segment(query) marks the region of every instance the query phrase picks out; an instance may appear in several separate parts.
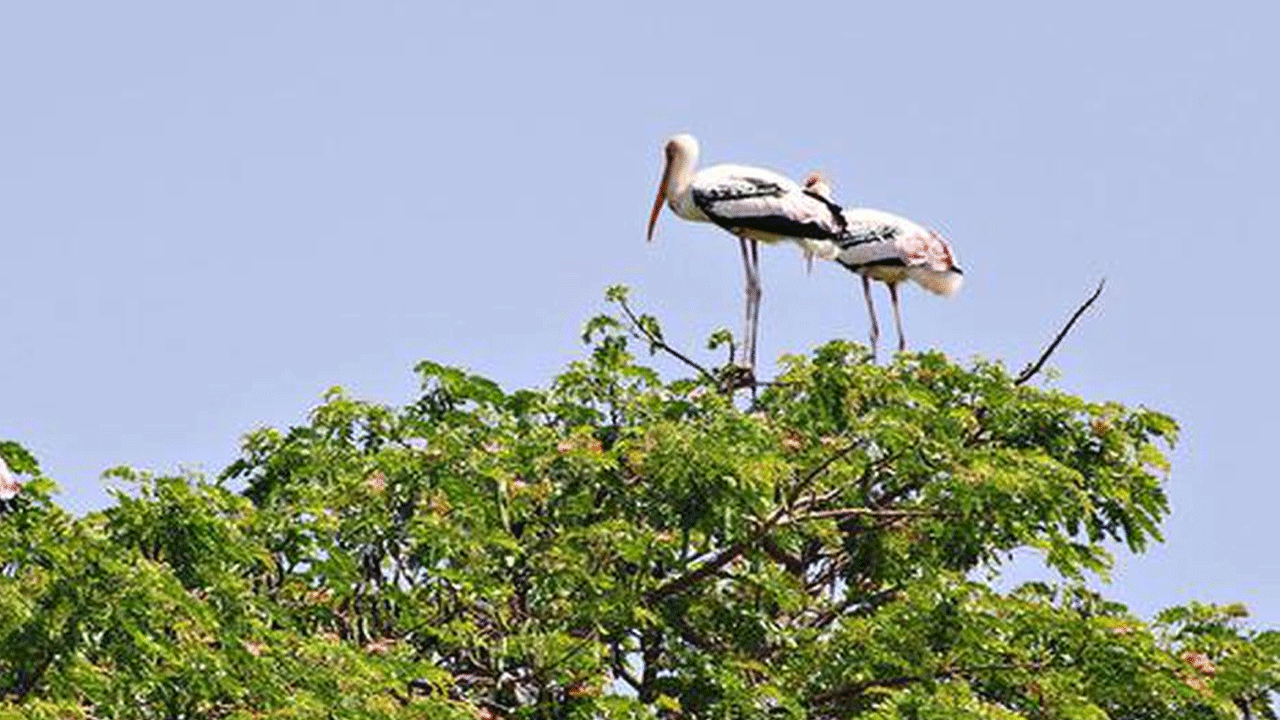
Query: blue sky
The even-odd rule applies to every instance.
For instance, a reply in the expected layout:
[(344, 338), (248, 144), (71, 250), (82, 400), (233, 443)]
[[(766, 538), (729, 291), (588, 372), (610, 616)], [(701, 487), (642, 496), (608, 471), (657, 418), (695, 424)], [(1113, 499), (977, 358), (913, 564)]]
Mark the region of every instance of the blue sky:
[[(821, 167), (845, 202), (895, 211), (944, 230), (967, 272), (963, 293), (948, 301), (906, 289), (904, 315), (911, 344), (1025, 364), (1102, 275), (1109, 290), (1055, 357), (1060, 387), (1087, 397), (1145, 404), (1174, 414), (1185, 430), (1175, 455), (1168, 544), (1120, 564), (1112, 593), (1142, 611), (1191, 598), (1249, 602), (1262, 624), (1280, 625), (1280, 503), (1270, 445), (1277, 438), (1276, 305), (1270, 286), (1280, 141), (1275, 4), (1075, 3), (1052, 9), (1029, 3), (764, 3), (120, 2), (6, 3), (0, 10), (0, 248), (0, 435), (30, 446), (76, 510), (104, 503), (100, 471), (118, 464), (217, 471), (235, 456), (239, 435), (255, 426), (298, 423), (331, 384), (371, 399), (403, 403), (415, 389), (410, 367), (420, 358), (466, 366), (511, 387), (541, 384), (579, 352), (576, 335), (608, 284), (627, 283), (678, 344), (695, 349), (712, 329), (740, 325), (741, 270), (735, 244), (716, 229), (663, 216), (655, 245), (642, 238), (666, 135), (687, 130), (701, 138), (705, 161), (761, 164), (796, 176)], [(760, 358), (808, 349), (830, 338), (867, 336), (857, 279), (830, 265), (807, 276), (794, 249), (766, 248)]]

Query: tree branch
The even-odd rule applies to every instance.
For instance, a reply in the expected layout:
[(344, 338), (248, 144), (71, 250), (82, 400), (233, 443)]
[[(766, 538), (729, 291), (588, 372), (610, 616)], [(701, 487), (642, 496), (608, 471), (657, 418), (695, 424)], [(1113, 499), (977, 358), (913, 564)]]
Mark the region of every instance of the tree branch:
[(714, 384), (719, 384), (715, 375), (703, 366), (668, 344), (660, 337), (654, 334), (642, 323), (629, 306), (625, 298), (620, 298), (618, 303), (630, 322), (634, 330), (638, 330), (653, 348), (659, 349), (669, 354), (689, 367), (699, 372), (708, 380)]
[(787, 500), (787, 505), (795, 503), (806, 488), (832, 465), (858, 448), (865, 446), (865, 439), (859, 438), (830, 455), (799, 479), (788, 495)]
[(859, 439), (833, 453), (799, 479), (783, 503), (761, 522), (758, 528), (746, 538), (724, 548), (700, 565), (662, 584), (647, 594), (648, 602), (654, 602), (668, 596), (681, 593), (741, 556), (746, 550), (764, 537), (792, 511), (791, 506), (809, 485), (834, 463), (862, 445), (863, 441)]
[(785, 567), (790, 573), (798, 578), (803, 578), (806, 568), (805, 563), (800, 559), (792, 556), (779, 546), (769, 535), (762, 537), (762, 548), (767, 555), (776, 562)]
[(695, 568), (664, 583), (648, 593), (648, 601), (653, 602), (671, 595), (680, 594), (736, 559), (754, 542), (766, 532), (772, 523), (763, 524), (750, 538), (742, 540), (723, 549)]
[(816, 615), (813, 621), (808, 623), (808, 627), (815, 629), (824, 628), (851, 608), (857, 605), (869, 608), (878, 606), (882, 603), (893, 599), (903, 590), (901, 585), (893, 585), (877, 592), (866, 594), (860, 594), (850, 591), (848, 596), (842, 601), (821, 614)]
[(1014, 381), (1014, 385), (1021, 385), (1028, 381), (1038, 373), (1047, 360), (1084, 312), (1097, 300), (1104, 288), (1106, 280), (1103, 278), (1091, 296), (1082, 304), (1076, 310), (1054, 339), (1034, 363), (1029, 364), (1017, 377)]

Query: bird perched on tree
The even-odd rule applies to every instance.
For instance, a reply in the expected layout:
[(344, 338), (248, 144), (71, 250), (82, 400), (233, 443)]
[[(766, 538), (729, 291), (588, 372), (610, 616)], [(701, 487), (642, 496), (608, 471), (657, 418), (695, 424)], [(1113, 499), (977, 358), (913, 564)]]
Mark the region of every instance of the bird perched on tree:
[(758, 243), (795, 242), (807, 253), (817, 253), (829, 259), (838, 247), (832, 242), (845, 235), (844, 220), (837, 205), (820, 196), (805, 192), (799, 184), (780, 173), (757, 167), (722, 164), (695, 171), (699, 155), (699, 146), (695, 138), (687, 134), (679, 134), (669, 138), (664, 147), (665, 161), (657, 194), (648, 223), (647, 236), (650, 241), (664, 200), (676, 215), (687, 220), (713, 223), (738, 237), (746, 276), (745, 330), (738, 362), (750, 371), (754, 370), (760, 296)]
[[(834, 260), (849, 270), (861, 276), (870, 323), (870, 341), (874, 355), (878, 343), (879, 329), (870, 291), (870, 280), (878, 280), (885, 283), (889, 291), (899, 340), (898, 350), (905, 350), (906, 343), (901, 321), (897, 286), (908, 278), (935, 294), (950, 296), (959, 291), (963, 278), (963, 273), (948, 242), (937, 232), (894, 214), (869, 208), (844, 208), (841, 212), (844, 230), (841, 236), (833, 240), (836, 249), (822, 251), (820, 255)], [(805, 178), (803, 192), (834, 206), (830, 185), (820, 173), (814, 172)]]

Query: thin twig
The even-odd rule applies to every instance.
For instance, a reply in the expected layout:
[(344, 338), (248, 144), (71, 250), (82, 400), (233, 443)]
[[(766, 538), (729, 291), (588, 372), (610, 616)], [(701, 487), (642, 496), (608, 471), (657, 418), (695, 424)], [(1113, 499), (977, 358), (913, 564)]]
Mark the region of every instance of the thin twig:
[(620, 299), (619, 304), (634, 328), (640, 332), (652, 347), (663, 350), (689, 367), (701, 373), (705, 378), (713, 383), (718, 384), (717, 377), (703, 366), (669, 345), (661, 338), (651, 333), (633, 312), (624, 298)]
[(1080, 306), (1076, 310), (1054, 339), (1034, 363), (1027, 366), (1015, 379), (1014, 385), (1022, 385), (1036, 375), (1050, 356), (1084, 312), (1097, 300), (1104, 288), (1106, 280), (1105, 276), (1099, 283), (1097, 288), (1089, 298)]
[(613, 665), (613, 672), (615, 676), (626, 682), (632, 689), (638, 693), (641, 688), (641, 682), (636, 678), (616, 660)]
[(794, 503), (809, 485), (829, 468), (833, 464), (855, 450), (865, 446), (866, 442), (864, 438), (858, 438), (829, 456), (804, 475), (791, 490), (787, 499), (788, 504)]

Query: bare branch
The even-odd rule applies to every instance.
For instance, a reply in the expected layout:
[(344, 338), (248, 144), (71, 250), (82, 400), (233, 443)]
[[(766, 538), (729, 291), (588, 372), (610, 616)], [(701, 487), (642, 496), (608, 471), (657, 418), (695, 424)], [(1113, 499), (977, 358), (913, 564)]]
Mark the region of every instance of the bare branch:
[(617, 301), (633, 327), (633, 335), (637, 331), (650, 343), (651, 347), (659, 349), (669, 354), (689, 367), (699, 372), (708, 380), (714, 384), (718, 384), (716, 376), (705, 367), (669, 345), (660, 337), (654, 335), (634, 313), (624, 298)]
[(1106, 280), (1105, 276), (1099, 283), (1096, 289), (1086, 301), (1079, 306), (1054, 339), (1034, 363), (1028, 365), (1017, 377), (1014, 382), (1015, 385), (1021, 385), (1028, 381), (1038, 373), (1053, 352), (1082, 315), (1098, 298), (1104, 289)]

